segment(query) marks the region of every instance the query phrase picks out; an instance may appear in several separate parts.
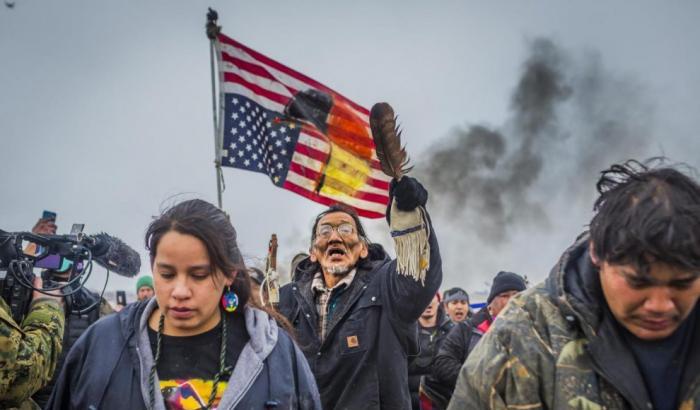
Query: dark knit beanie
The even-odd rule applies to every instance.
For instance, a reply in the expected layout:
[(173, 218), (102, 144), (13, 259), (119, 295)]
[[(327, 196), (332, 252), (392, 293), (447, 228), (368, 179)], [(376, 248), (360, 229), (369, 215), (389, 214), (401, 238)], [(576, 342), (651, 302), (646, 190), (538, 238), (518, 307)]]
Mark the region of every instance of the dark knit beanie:
[(490, 304), (495, 297), (504, 292), (515, 290), (516, 291), (522, 291), (526, 289), (526, 284), (524, 278), (517, 274), (511, 272), (501, 271), (495, 277), (493, 281), (489, 295), (487, 300), (487, 304)]

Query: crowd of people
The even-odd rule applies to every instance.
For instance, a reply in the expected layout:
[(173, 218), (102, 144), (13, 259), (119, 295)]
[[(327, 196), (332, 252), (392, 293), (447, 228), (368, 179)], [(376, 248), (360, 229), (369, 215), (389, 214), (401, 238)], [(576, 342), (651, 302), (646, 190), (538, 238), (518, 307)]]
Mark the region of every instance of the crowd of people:
[[(68, 311), (61, 295), (36, 293), (24, 321), (15, 324), (3, 299), (0, 303), (0, 408), (91, 409), (450, 409), (700, 409), (700, 328), (697, 307), (700, 291), (700, 184), (691, 176), (667, 165), (652, 166), (631, 161), (604, 169), (597, 184), (599, 194), (589, 226), (562, 255), (544, 281), (531, 287), (519, 272), (494, 272), (485, 305), (472, 310), (468, 291), (458, 287), (440, 291), (443, 275), (438, 235), (427, 211), (428, 193), (416, 179), (406, 176), (391, 183), (389, 220), (411, 221), (416, 226), (392, 231), (392, 236), (417, 235), (418, 245), (397, 250), (395, 259), (370, 239), (354, 209), (334, 204), (314, 218), (307, 252), (294, 257), (291, 282), (280, 288), (279, 303), (270, 303), (262, 270), (245, 266), (232, 222), (222, 210), (202, 200), (183, 201), (165, 211), (148, 226), (145, 238), (152, 274), (139, 277), (135, 288), (138, 300), (114, 311), (94, 293), (95, 307), (88, 312)], [(47, 235), (56, 234), (55, 221), (39, 220), (33, 231)], [(420, 275), (412, 274), (402, 261), (415, 257)]]

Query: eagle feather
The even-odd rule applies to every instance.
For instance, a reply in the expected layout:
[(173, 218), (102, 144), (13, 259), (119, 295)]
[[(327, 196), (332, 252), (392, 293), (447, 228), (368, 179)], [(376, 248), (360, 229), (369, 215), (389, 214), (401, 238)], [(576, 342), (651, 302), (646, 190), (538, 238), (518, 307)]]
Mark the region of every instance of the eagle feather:
[(398, 181), (405, 174), (410, 171), (413, 167), (409, 165), (409, 159), (404, 146), (401, 145), (401, 134), (402, 132), (397, 124), (397, 119), (392, 108), (388, 103), (382, 102), (374, 105), (371, 110), (370, 115), (370, 125), (377, 155), (383, 172)]

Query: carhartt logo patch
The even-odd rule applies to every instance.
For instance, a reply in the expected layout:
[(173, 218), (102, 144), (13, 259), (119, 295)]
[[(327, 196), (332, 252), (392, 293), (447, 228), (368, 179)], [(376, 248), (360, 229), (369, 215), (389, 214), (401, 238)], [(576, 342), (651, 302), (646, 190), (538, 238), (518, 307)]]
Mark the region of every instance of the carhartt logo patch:
[(359, 341), (357, 335), (347, 336), (347, 344), (348, 348), (354, 348), (359, 346)]

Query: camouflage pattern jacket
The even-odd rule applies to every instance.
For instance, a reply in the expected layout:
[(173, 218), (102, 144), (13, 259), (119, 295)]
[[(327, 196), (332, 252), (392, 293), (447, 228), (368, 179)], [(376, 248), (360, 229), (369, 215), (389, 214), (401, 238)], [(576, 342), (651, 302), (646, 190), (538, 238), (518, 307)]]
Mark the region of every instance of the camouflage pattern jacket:
[(51, 299), (38, 299), (31, 304), (28, 314), (19, 326), (12, 318), (9, 309), (4, 300), (0, 297), (0, 408), (4, 409), (17, 408), (25, 409), (36, 408), (35, 404), (28, 398), (50, 380), (60, 353), (64, 328), (64, 312), (59, 303)]
[[(585, 410), (620, 409), (652, 410), (653, 406), (634, 357), (621, 338), (603, 299), (597, 270), (591, 263), (588, 251), (588, 236), (584, 235), (564, 254), (545, 282), (514, 297), (470, 355), (461, 370), (449, 409), (580, 409)], [(684, 361), (685, 365), (678, 394), (678, 408), (682, 410), (700, 409), (700, 324), (696, 324), (693, 345)]]
[[(65, 359), (71, 348), (82, 334), (87, 330), (87, 328), (101, 318), (115, 312), (107, 300), (102, 297), (99, 309), (95, 309), (85, 314), (80, 314), (68, 312), (64, 315), (65, 321), (65, 326), (62, 344), (62, 351), (58, 358), (53, 376), (47, 383), (32, 396), (32, 398), (40, 408), (45, 408), (63, 366)], [(91, 291), (83, 289), (93, 294), (95, 298), (99, 298), (99, 295)]]

